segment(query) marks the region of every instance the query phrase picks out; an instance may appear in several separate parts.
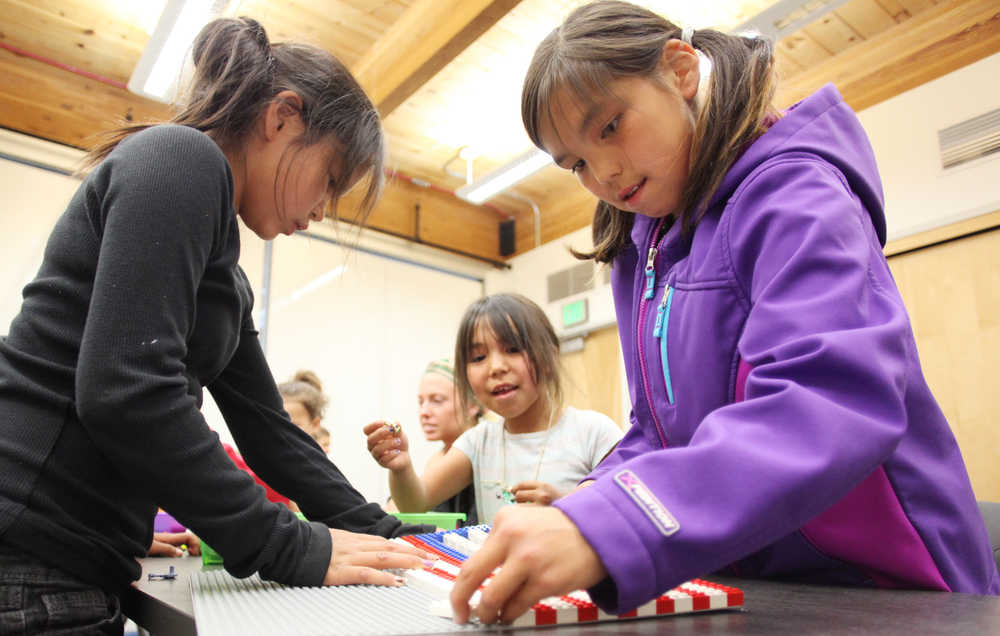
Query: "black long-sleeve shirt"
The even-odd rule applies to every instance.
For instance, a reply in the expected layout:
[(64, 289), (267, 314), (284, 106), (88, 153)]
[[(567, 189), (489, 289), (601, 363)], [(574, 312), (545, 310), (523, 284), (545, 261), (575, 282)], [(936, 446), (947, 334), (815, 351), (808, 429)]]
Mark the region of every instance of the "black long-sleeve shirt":
[[(251, 321), (252, 289), (238, 264), (240, 247), (230, 167), (219, 147), (204, 133), (168, 124), (126, 138), (81, 184), (50, 236), (38, 275), (24, 290), (23, 306), (0, 345), (0, 542), (12, 544), (85, 580), (116, 592), (141, 573), (135, 558), (147, 553), (156, 506), (162, 506), (221, 553), (230, 572), (239, 577), (259, 571), (263, 577), (287, 584), (319, 585), (329, 563), (332, 542), (325, 526), (388, 536), (427, 528), (403, 525), (363, 499), (308, 435), (289, 421)], [(232, 463), (200, 412), (203, 386), (210, 390), (248, 464), (272, 487), (297, 501), (311, 523), (300, 521), (284, 506), (267, 502), (262, 488)]]

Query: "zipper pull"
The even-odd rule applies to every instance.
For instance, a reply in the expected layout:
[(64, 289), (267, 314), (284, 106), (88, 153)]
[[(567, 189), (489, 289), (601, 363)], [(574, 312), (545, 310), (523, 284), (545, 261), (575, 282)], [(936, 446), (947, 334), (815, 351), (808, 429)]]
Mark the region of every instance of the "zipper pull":
[(649, 248), (645, 270), (646, 281), (644, 299), (648, 299), (652, 298), (654, 294), (655, 278), (655, 274), (654, 263), (657, 252), (657, 248), (654, 246)]
[(653, 333), (654, 338), (660, 338), (663, 330), (664, 316), (671, 290), (669, 286), (667, 286), (664, 291), (664, 295), (662, 301), (658, 306), (657, 311)]

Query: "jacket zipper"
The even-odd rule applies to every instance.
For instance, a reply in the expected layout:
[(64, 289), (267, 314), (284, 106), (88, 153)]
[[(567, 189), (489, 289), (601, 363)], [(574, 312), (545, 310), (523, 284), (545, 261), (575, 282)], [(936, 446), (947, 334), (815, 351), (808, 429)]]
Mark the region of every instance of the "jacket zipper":
[(668, 446), (666, 438), (654, 409), (651, 393), (647, 367), (642, 342), (642, 327), (646, 315), (647, 299), (652, 298), (655, 285), (655, 259), (657, 251), (656, 241), (659, 229), (666, 219), (660, 219), (653, 231), (647, 256), (645, 272), (646, 281), (645, 286), (645, 291), (640, 301), (638, 320), (635, 332), (644, 392), (652, 419), (663, 448)]
[(653, 336), (660, 340), (660, 347), (661, 365), (669, 403), (674, 405), (674, 398), (670, 374), (668, 358), (667, 340), (669, 323), (669, 318), (674, 289), (668, 285), (665, 290), (663, 299), (658, 307)]

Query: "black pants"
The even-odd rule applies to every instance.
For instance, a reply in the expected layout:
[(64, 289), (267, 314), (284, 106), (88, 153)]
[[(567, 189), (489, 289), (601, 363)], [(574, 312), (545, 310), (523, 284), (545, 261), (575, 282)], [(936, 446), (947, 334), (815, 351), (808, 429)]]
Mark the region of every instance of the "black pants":
[(85, 583), (14, 548), (0, 544), (0, 634), (93, 635), (123, 635), (124, 619), (117, 596)]

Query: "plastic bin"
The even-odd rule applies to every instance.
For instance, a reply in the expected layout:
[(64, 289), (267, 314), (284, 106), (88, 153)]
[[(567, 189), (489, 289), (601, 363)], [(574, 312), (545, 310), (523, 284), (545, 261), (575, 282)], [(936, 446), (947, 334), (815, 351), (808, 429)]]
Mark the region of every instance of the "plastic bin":
[(431, 524), (444, 529), (452, 529), (456, 528), (459, 521), (465, 522), (467, 514), (463, 513), (437, 512), (432, 511), (421, 513), (407, 513), (395, 512), (391, 513), (403, 522), (413, 524)]

